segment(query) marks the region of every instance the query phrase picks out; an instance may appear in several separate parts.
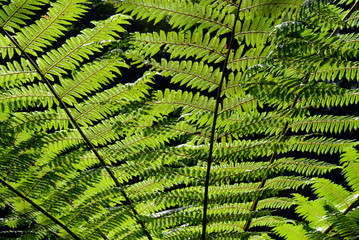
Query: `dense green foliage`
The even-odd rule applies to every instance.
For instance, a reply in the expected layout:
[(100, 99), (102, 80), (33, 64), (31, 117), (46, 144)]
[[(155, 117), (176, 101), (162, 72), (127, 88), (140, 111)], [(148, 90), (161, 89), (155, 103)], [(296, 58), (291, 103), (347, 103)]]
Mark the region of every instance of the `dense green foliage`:
[(357, 239), (359, 235), (359, 210), (358, 206), (359, 174), (359, 153), (353, 149), (348, 149), (341, 158), (341, 163), (343, 167), (343, 173), (349, 186), (350, 192), (344, 187), (324, 178), (319, 178), (315, 179), (312, 187), (318, 198), (310, 201), (308, 198), (299, 194), (294, 194), (294, 198), (297, 204), (296, 211), (299, 215), (304, 217), (307, 222), (292, 222), (275, 227), (274, 231), (289, 240), (330, 239)]
[[(326, 109), (356, 104), (359, 100), (356, 85), (358, 64), (358, 34), (353, 31), (357, 26), (359, 1), (291, 0), (201, 0), (126, 0), (117, 2), (119, 13), (103, 21), (93, 22), (94, 26), (72, 37), (66, 35), (67, 28), (88, 10), (89, 4), (84, 0), (20, 0), (0, 1), (0, 49), (2, 58), (0, 69), (0, 205), (11, 211), (0, 224), (15, 229), (1, 232), (19, 239), (222, 239), (276, 239), (279, 235), (291, 239), (352, 239), (358, 236), (359, 164), (356, 141), (342, 138), (341, 133), (358, 130), (359, 117), (324, 114)], [(124, 61), (115, 45), (128, 46), (118, 38), (130, 20), (126, 14), (160, 26), (154, 31), (133, 33), (125, 54), (128, 59)], [(142, 77), (131, 83), (120, 75), (123, 68), (128, 68), (126, 61), (147, 68)], [(342, 171), (347, 184), (332, 181), (326, 178), (332, 170)], [(342, 153), (341, 162), (314, 159), (320, 155), (328, 155)], [(310, 199), (297, 191), (307, 186), (312, 187), (317, 199)], [(295, 208), (303, 223), (281, 213)], [(349, 87), (342, 87), (339, 81), (348, 82)], [(162, 81), (166, 82), (166, 89), (161, 89)]]

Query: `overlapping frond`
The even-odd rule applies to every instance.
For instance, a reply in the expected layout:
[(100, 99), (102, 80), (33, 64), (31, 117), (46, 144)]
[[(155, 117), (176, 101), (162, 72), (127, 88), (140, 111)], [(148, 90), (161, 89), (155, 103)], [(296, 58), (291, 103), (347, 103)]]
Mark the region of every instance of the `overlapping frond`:
[[(104, 55), (103, 45), (119, 38), (119, 33), (124, 32), (122, 25), (128, 24), (128, 16), (117, 14), (108, 19), (93, 23), (93, 29), (84, 29), (79, 35), (65, 39), (63, 44), (53, 44), (67, 36), (67, 27), (86, 12), (88, 2), (80, 0), (70, 1), (28, 1), (24, 0), (2, 5), (1, 41), (3, 49), (13, 49), (2, 51), (1, 80), (1, 132), (2, 136), (1, 149), (1, 206), (9, 208), (12, 213), (4, 218), (1, 225), (25, 230), (19, 233), (21, 238), (36, 239), (49, 237), (83, 239), (101, 239), (105, 236), (113, 236), (116, 232), (108, 221), (103, 221), (103, 213), (124, 229), (130, 230), (139, 237), (149, 235), (135, 204), (127, 194), (127, 182), (136, 177), (136, 172), (128, 174), (123, 170), (111, 169), (112, 163), (117, 165), (120, 157), (116, 158), (114, 153), (120, 154), (121, 143), (135, 149), (144, 149), (162, 145), (172, 137), (153, 134), (149, 129), (158, 121), (156, 117), (141, 117), (141, 112), (150, 89), (149, 85), (154, 75), (150, 73), (131, 83), (115, 81), (121, 74), (121, 68), (129, 67), (121, 57), (115, 54)], [(41, 9), (48, 12), (33, 22), (32, 12)], [(150, 137), (156, 141), (151, 146), (151, 140), (146, 140)], [(101, 57), (93, 57), (94, 53)], [(129, 126), (124, 128), (127, 121)], [(132, 114), (135, 109), (138, 113)]]
[[(21, 237), (30, 239), (50, 237), (70, 239), (272, 239), (275, 234), (291, 239), (304, 239), (339, 235), (345, 239), (356, 236), (358, 219), (358, 181), (356, 140), (342, 138), (338, 134), (358, 130), (358, 117), (324, 113), (333, 108), (357, 104), (359, 95), (355, 84), (343, 88), (341, 81), (352, 83), (357, 79), (358, 35), (351, 31), (357, 25), (359, 1), (293, 0), (276, 1), (270, 0), (126, 0), (118, 2), (119, 11), (158, 26), (154, 32), (142, 31), (131, 34), (131, 44), (125, 55), (131, 63), (148, 69), (137, 81), (121, 81), (121, 68), (130, 68), (123, 58), (112, 53), (104, 55), (104, 45), (116, 42), (131, 17), (119, 14), (93, 24), (93, 28), (83, 30), (76, 36), (66, 37), (66, 28), (83, 15), (89, 6), (86, 0), (52, 1), (15, 0), (3, 4), (0, 13), (0, 50), (3, 63), (0, 67), (0, 129), (3, 136), (0, 140), (0, 205), (12, 210), (0, 225), (22, 229)], [(348, 186), (318, 177), (341, 168)], [(282, 214), (284, 210), (291, 210), (297, 204), (296, 213), (310, 224), (299, 223)], [(332, 160), (323, 160), (319, 157), (343, 153), (340, 167)], [(310, 200), (302, 193), (310, 184), (318, 199)], [(48, 12), (38, 18), (33, 14), (40, 9)], [(61, 38), (61, 44), (53, 44)]]
[[(292, 206), (291, 202), (278, 197), (283, 191), (294, 191), (313, 182), (304, 176), (317, 176), (338, 168), (335, 164), (304, 157), (307, 153), (324, 154), (342, 153), (346, 148), (358, 145), (355, 141), (324, 136), (328, 133), (337, 134), (357, 129), (357, 116), (310, 115), (312, 108), (326, 108), (353, 104), (357, 103), (357, 90), (344, 88), (334, 83), (338, 78), (347, 77), (349, 81), (356, 79), (356, 34), (341, 34), (336, 36), (331, 32), (348, 27), (346, 22), (354, 16), (352, 11), (329, 1), (169, 1), (131, 0), (118, 3), (119, 10), (130, 14), (138, 19), (151, 21), (164, 27), (153, 32), (141, 32), (132, 34), (134, 47), (128, 51), (128, 56), (138, 65), (151, 67), (156, 74), (169, 78), (174, 87), (179, 85), (187, 90), (160, 90), (153, 93), (149, 112), (157, 116), (176, 116), (178, 123), (171, 128), (182, 137), (178, 147), (188, 149), (175, 160), (170, 165), (156, 166), (156, 170), (148, 175), (167, 179), (163, 183), (167, 188), (158, 192), (161, 200), (155, 201), (156, 205), (164, 202), (157, 215), (160, 238), (176, 239), (197, 238), (205, 239), (218, 238), (228, 239), (267, 236), (267, 233), (250, 232), (260, 226), (277, 226), (289, 220), (261, 216), (259, 212)], [(224, 207), (247, 206), (245, 211), (213, 215), (214, 209)], [(162, 150), (159, 156), (150, 153), (151, 158), (174, 158)], [(286, 154), (293, 154), (300, 157), (282, 157)], [(271, 204), (263, 204), (267, 199), (271, 199)]]
[[(295, 223), (299, 225), (286, 224), (275, 228), (276, 232), (287, 239), (355, 239), (358, 234), (358, 210), (357, 206), (359, 201), (357, 189), (353, 187), (350, 189), (346, 189), (342, 186), (323, 178), (318, 178), (314, 180), (312, 187), (318, 199), (310, 200), (299, 194), (295, 196), (295, 200), (298, 205), (295, 210), (305, 219), (306, 223)], [(358, 152), (353, 148), (348, 148), (345, 153), (341, 156), (341, 162), (344, 163), (342, 171), (347, 182), (348, 186), (353, 186), (358, 179), (358, 175), (349, 177), (348, 173), (358, 168)], [(346, 164), (348, 160), (352, 162), (352, 166)], [(288, 231), (288, 228), (292, 228), (292, 231)]]

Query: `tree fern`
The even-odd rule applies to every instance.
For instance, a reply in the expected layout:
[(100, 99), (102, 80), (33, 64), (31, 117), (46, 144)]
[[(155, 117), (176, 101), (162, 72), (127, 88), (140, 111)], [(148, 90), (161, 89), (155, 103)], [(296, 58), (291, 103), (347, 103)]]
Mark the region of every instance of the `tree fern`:
[[(323, 231), (311, 232), (316, 236), (339, 234), (344, 237), (353, 236), (342, 224), (349, 217), (353, 227), (357, 222), (353, 194), (344, 187), (318, 176), (341, 167), (310, 156), (347, 152), (342, 159), (343, 171), (350, 187), (356, 191), (358, 182), (351, 150), (358, 142), (334, 136), (343, 132), (357, 130), (358, 117), (313, 113), (313, 108), (325, 109), (357, 103), (357, 90), (340, 87), (336, 82), (340, 79), (354, 80), (356, 76), (356, 34), (349, 31), (356, 26), (356, 1), (274, 1), (270, 0), (216, 1), (212, 0), (192, 1), (125, 0), (116, 4), (121, 13), (103, 21), (93, 22), (93, 29), (83, 29), (77, 36), (67, 37), (65, 28), (88, 10), (87, 1), (36, 1), (16, 0), (2, 4), (0, 12), (0, 38), (2, 62), (0, 69), (1, 94), (0, 98), (1, 160), (1, 206), (12, 210), (3, 220), (0, 225), (14, 228), (20, 239), (54, 238), (95, 239), (273, 239), (275, 234), (290, 237), (289, 230), (302, 237), (312, 228), (320, 227)], [(104, 52), (119, 42), (119, 35), (130, 20), (126, 13), (150, 23), (159, 24), (165, 28), (153, 32), (132, 33), (130, 47), (126, 49), (127, 60), (146, 69), (142, 77), (131, 83), (120, 83), (121, 68), (129, 68), (117, 51)], [(307, 227), (279, 214), (280, 210), (289, 210), (296, 203), (298, 213), (311, 222)], [(311, 201), (297, 193), (293, 199), (290, 194), (310, 185), (319, 200)], [(321, 215), (336, 216), (326, 223), (309, 211), (310, 207), (319, 208)], [(167, 89), (156, 89), (168, 78), (172, 82)], [(48, 12), (41, 16), (36, 15), (40, 9)], [(333, 197), (333, 193), (341, 195), (343, 199)], [(326, 206), (324, 198), (333, 203)], [(53, 43), (64, 40), (61, 46)], [(323, 185), (333, 187), (326, 191)]]

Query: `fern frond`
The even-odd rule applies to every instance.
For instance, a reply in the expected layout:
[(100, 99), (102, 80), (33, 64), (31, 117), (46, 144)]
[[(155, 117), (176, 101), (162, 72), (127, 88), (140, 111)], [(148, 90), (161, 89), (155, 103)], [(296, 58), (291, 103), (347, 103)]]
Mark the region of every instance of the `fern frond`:
[(19, 131), (33, 131), (50, 130), (52, 129), (57, 130), (61, 130), (68, 129), (70, 122), (70, 120), (64, 111), (57, 111), (50, 109), (48, 111), (40, 112), (32, 112), (28, 113), (24, 112), (20, 112), (14, 113), (14, 120), (13, 127)]
[(53, 42), (64, 34), (63, 31), (66, 30), (66, 26), (70, 24), (75, 20), (82, 16), (87, 8), (86, 1), (82, 0), (78, 0), (74, 1), (64, 1), (50, 2), (51, 5), (45, 17), (43, 16), (33, 24), (24, 28), (20, 29), (16, 36), (16, 39), (24, 50), (28, 53), (32, 55), (37, 56), (39, 51), (40, 53)]
[(289, 171), (293, 171), (300, 174), (305, 176), (316, 175), (321, 175), (331, 171), (340, 167), (334, 164), (331, 164), (316, 160), (303, 158), (299, 159), (287, 158), (281, 158), (274, 161), (273, 166), (275, 168), (281, 168), (285, 169)]
[(324, 207), (325, 200), (323, 199), (309, 200), (299, 194), (295, 194), (295, 199), (298, 203), (299, 204), (297, 208), (296, 207), (296, 212), (306, 220), (310, 222), (309, 227), (311, 227), (315, 229), (324, 229), (330, 225), (330, 221), (329, 220), (322, 217), (326, 214), (326, 211)]
[(94, 121), (98, 120), (111, 115), (125, 106), (130, 103), (140, 101), (147, 92), (146, 88), (141, 89), (143, 82), (135, 85), (131, 84), (119, 85), (107, 90), (97, 94), (93, 96), (87, 100), (77, 105), (76, 108), (71, 109), (74, 117), (79, 123), (85, 125), (90, 124)]
[(288, 219), (282, 217), (274, 216), (264, 216), (262, 217), (256, 218), (252, 220), (252, 222), (251, 227), (264, 226), (274, 227), (280, 225), (284, 224), (288, 222)]
[(274, 228), (274, 232), (278, 234), (279, 236), (284, 237), (289, 240), (307, 240), (311, 239), (307, 236), (307, 233), (305, 229), (301, 225), (289, 224), (282, 224), (284, 225), (277, 226)]
[(351, 239), (356, 238), (359, 234), (358, 226), (359, 220), (359, 213), (358, 208), (355, 208), (347, 213), (347, 215), (336, 214), (332, 219), (333, 230), (338, 233), (338, 235), (344, 239)]
[(60, 76), (67, 73), (66, 71), (75, 69), (84, 59), (87, 59), (101, 48), (101, 42), (112, 40), (119, 35), (114, 31), (125, 31), (119, 24), (127, 24), (127, 19), (129, 18), (122, 15), (114, 15), (109, 19), (99, 22), (93, 22), (95, 28), (83, 30), (81, 34), (75, 37), (68, 39), (60, 48), (52, 50), (44, 55), (37, 59), (37, 63), (42, 71), (48, 78), (53, 79), (53, 76)]
[(293, 138), (286, 143), (290, 145), (289, 147), (288, 145), (288, 150), (295, 150), (307, 152), (329, 153), (332, 154), (336, 152), (343, 152), (346, 148), (355, 146), (357, 143), (351, 140), (347, 140), (341, 139), (339, 140), (330, 138), (322, 137), (315, 137), (305, 140), (295, 139)]
[(36, 77), (38, 77), (38, 73), (36, 71), (31, 65), (29, 61), (21, 57), (20, 61), (9, 62), (8, 61), (7, 66), (1, 65), (0, 68), (0, 86), (2, 90), (9, 89), (23, 84), (29, 82), (33, 82)]
[(341, 186), (334, 183), (327, 179), (322, 179), (320, 178), (315, 180), (315, 182), (312, 186), (316, 195), (321, 198), (322, 198), (334, 205), (337, 209), (342, 211), (343, 210), (349, 207), (353, 200), (354, 201), (356, 200), (354, 199), (349, 199), (351, 198), (350, 193)]
[(56, 85), (54, 86), (57, 91), (62, 99), (68, 104), (72, 105), (76, 102), (75, 98), (79, 98), (97, 90), (101, 89), (103, 84), (108, 84), (110, 79), (112, 79), (115, 77), (114, 73), (120, 74), (118, 68), (128, 66), (121, 61), (117, 61), (120, 59), (112, 58), (114, 59), (107, 59), (91, 63), (85, 65), (70, 78), (60, 79), (60, 86)]
[[(244, 71), (250, 68), (259, 64), (263, 63), (265, 60), (269, 55), (271, 50), (269, 47), (265, 47), (265, 43), (261, 43), (264, 45), (257, 48), (253, 48), (250, 50), (245, 51), (244, 45), (235, 52), (231, 52), (229, 59), (228, 67), (234, 70), (237, 69)], [(262, 36), (259, 36), (259, 39), (266, 39)], [(257, 44), (256, 41), (253, 41), (253, 44)], [(252, 40), (252, 35), (251, 38)]]
[(32, 0), (16, 0), (7, 5), (3, 5), (0, 11), (0, 24), (1, 28), (3, 28), (7, 31), (13, 32), (17, 30), (21, 29), (22, 26), (26, 25), (25, 21), (30, 19), (29, 15), (30, 16), (35, 14), (34, 11), (41, 9), (41, 7), (49, 2), (46, 0), (38, 0), (40, 1)]
[(169, 58), (182, 58), (187, 59), (193, 57), (196, 59), (200, 59), (203, 61), (218, 63), (224, 60), (225, 41), (217, 37), (213, 37), (208, 33), (204, 34), (202, 30), (199, 30), (191, 34), (191, 31), (181, 32), (171, 32), (165, 33), (163, 30), (158, 33), (136, 34), (134, 37), (134, 44), (136, 47), (135, 52), (134, 50), (135, 55), (141, 55), (145, 57), (152, 56), (157, 53), (163, 48), (167, 52), (171, 54)]
[(175, 2), (167, 0), (165, 2), (156, 0), (151, 2), (149, 1), (140, 0), (138, 1), (125, 2), (118, 5), (119, 9), (127, 12), (131, 12), (132, 15), (136, 15), (138, 19), (142, 19), (155, 20), (156, 23), (162, 20), (166, 17), (168, 18), (168, 22), (173, 28), (181, 27), (185, 30), (189, 29), (193, 26), (197, 24), (199, 29), (205, 28), (209, 30), (209, 32), (217, 31), (218, 36), (229, 32), (233, 24), (234, 18), (233, 12), (235, 8), (233, 6), (225, 4), (217, 4), (215, 3), (203, 5), (189, 1), (175, 1)]
[(221, 76), (219, 69), (214, 69), (203, 62), (197, 63), (199, 62), (183, 61), (180, 62), (176, 61), (171, 61), (167, 62), (165, 59), (161, 59), (161, 63), (151, 62), (151, 65), (155, 67), (164, 77), (172, 76), (174, 77), (170, 80), (174, 83), (179, 83), (188, 87), (196, 88), (200, 90), (207, 90), (212, 91), (216, 89), (218, 85), (218, 80)]
[(54, 104), (55, 100), (52, 94), (47, 89), (46, 85), (42, 84), (38, 84), (38, 85), (16, 88), (11, 89), (6, 92), (0, 97), (1, 102), (1, 109), (8, 109), (11, 111), (16, 111), (25, 108), (33, 106), (41, 106), (45, 107), (47, 106), (51, 108)]
[(14, 47), (11, 43), (11, 40), (6, 36), (1, 35), (0, 38), (0, 49), (1, 57), (4, 58), (9, 57), (7, 58), (11, 59), (13, 58), (15, 53), (18, 53), (18, 51), (15, 46)]
[(306, 179), (302, 177), (296, 177), (293, 176), (289, 177), (281, 177), (271, 178), (266, 181), (265, 186), (268, 187), (272, 187), (278, 189), (276, 190), (293, 189), (297, 189), (300, 187), (304, 187), (304, 186), (309, 184), (313, 182), (308, 179)]
[(157, 111), (172, 111), (176, 108), (183, 107), (183, 115), (186, 115), (187, 113), (191, 113), (191, 117), (194, 113), (198, 116), (204, 115), (204, 116), (200, 118), (195, 118), (199, 122), (206, 122), (207, 124), (208, 118), (204, 114), (213, 111), (214, 99), (203, 96), (199, 94), (194, 94), (190, 92), (178, 90), (178, 91), (166, 89), (165, 91), (158, 91), (154, 97), (155, 101), (151, 104), (155, 106), (152, 110), (155, 115)]
[(347, 181), (349, 186), (353, 189), (354, 193), (359, 191), (359, 181), (358, 177), (359, 173), (359, 166), (358, 157), (359, 155), (357, 150), (353, 148), (347, 148), (344, 154), (342, 154), (340, 162), (343, 167), (343, 173)]
[(304, 122), (297, 121), (297, 122), (290, 124), (290, 128), (295, 132), (301, 131), (312, 132), (318, 132), (325, 133), (323, 132), (337, 133), (341, 133), (341, 131), (347, 131), (356, 130), (358, 127), (358, 118), (349, 116), (327, 116), (323, 115), (323, 116), (318, 115), (316, 116), (307, 117)]
[(289, 198), (284, 198), (274, 197), (272, 198), (267, 198), (263, 200), (260, 200), (257, 207), (258, 210), (265, 209), (286, 209), (292, 207), (294, 204), (295, 206), (295, 201), (293, 199)]

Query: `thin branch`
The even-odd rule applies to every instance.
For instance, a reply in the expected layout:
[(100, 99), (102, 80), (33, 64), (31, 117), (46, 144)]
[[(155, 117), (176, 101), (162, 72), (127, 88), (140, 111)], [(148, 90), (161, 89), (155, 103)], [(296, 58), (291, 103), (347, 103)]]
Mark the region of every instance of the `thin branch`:
[(203, 213), (202, 228), (202, 240), (206, 239), (207, 216), (208, 202), (208, 198), (209, 184), (211, 171), (211, 167), (213, 159), (213, 151), (215, 136), (216, 128), (216, 124), (218, 117), (219, 107), (222, 90), (223, 85), (225, 77), (225, 73), (229, 59), (230, 54), (230, 50), (232, 46), (235, 34), (236, 25), (240, 10), (240, 6), (238, 4), (236, 15), (234, 19), (234, 25), (232, 29), (231, 35), (229, 40), (228, 49), (224, 63), (223, 63), (221, 80), (217, 90), (216, 103), (213, 118), (210, 140), (210, 144), (207, 163), (207, 167), (205, 185)]
[(0, 32), (4, 35), (8, 37), (11, 41), (21, 52), (24, 57), (30, 61), (31, 65), (35, 68), (36, 72), (40, 75), (42, 81), (45, 83), (59, 103), (60, 107), (65, 111), (71, 122), (78, 131), (87, 145), (92, 151), (100, 162), (105, 168), (107, 172), (117, 187), (122, 189), (120, 191), (123, 196), (125, 200), (124, 204), (129, 206), (135, 218), (137, 223), (141, 226), (142, 230), (149, 240), (153, 240), (151, 236), (147, 230), (146, 231), (145, 225), (138, 217), (138, 213), (136, 209), (132, 206), (132, 202), (125, 192), (122, 188), (122, 184), (118, 180), (111, 169), (106, 163), (102, 157), (89, 139), (85, 134), (80, 126), (72, 115), (69, 109), (62, 99), (53, 87), (50, 82), (47, 78), (42, 72), (38, 65), (36, 63), (12, 36), (4, 29), (0, 25)]
[[(288, 131), (289, 125), (289, 121), (287, 121), (284, 125), (282, 130), (280, 133), (278, 143), (282, 141), (283, 141), (284, 138), (287, 131)], [(249, 211), (252, 212), (256, 210), (259, 200), (260, 196), (259, 198), (258, 194), (253, 202), (251, 207)], [(257, 189), (258, 190), (264, 188), (267, 178), (267, 173), (265, 173), (263, 178), (260, 183)], [(247, 231), (249, 228), (252, 221), (252, 217), (250, 216), (246, 222), (243, 228), (243, 231)], [(270, 161), (269, 159), (268, 165), (270, 165), (273, 163), (277, 156), (277, 152), (275, 150), (274, 152), (271, 156)], [(290, 109), (293, 109), (297, 103), (299, 99), (299, 95), (296, 95), (296, 96), (291, 106), (290, 105)], [(308, 73), (306, 76), (306, 79), (308, 79), (309, 75)]]

